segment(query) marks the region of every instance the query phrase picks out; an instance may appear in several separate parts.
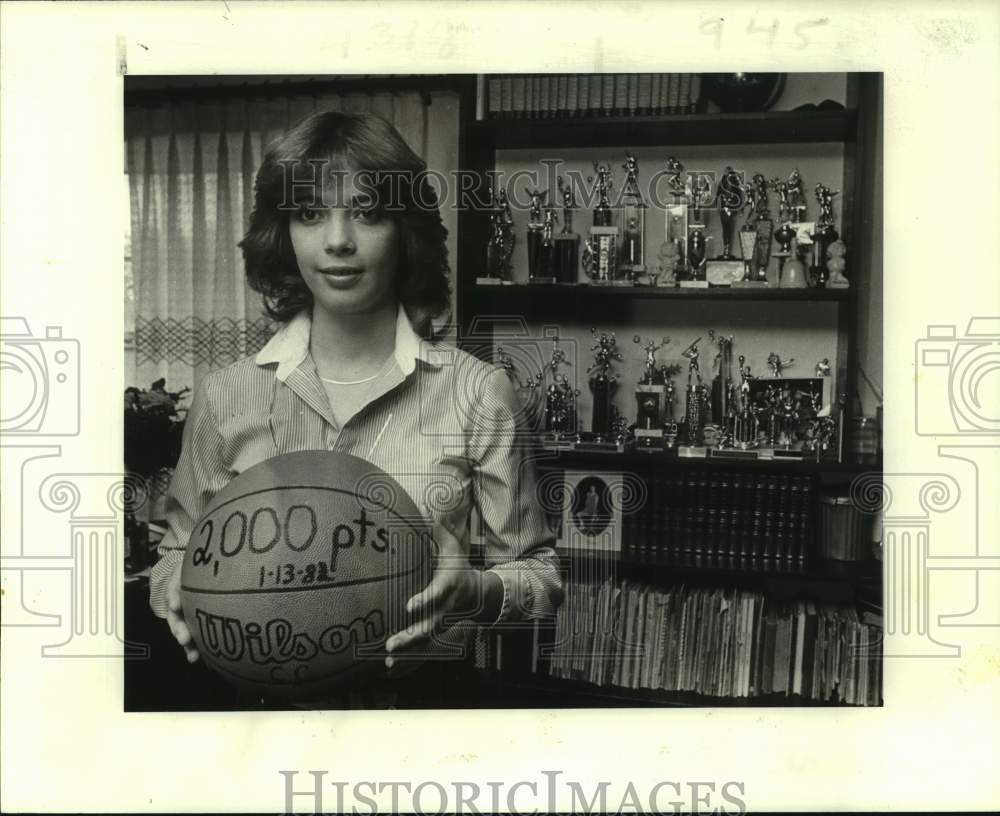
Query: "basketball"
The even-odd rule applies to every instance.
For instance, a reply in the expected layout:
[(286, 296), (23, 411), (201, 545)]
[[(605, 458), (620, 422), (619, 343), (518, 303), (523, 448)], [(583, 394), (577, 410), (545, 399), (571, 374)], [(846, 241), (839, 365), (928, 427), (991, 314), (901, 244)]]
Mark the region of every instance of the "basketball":
[(385, 676), (384, 642), (406, 625), (405, 602), (428, 585), (433, 569), (431, 529), (407, 493), (393, 478), (372, 463), (343, 453), (307, 451), (278, 456), (246, 470), (217, 494), (195, 526), (187, 547), (181, 577), (182, 611), (195, 643), (206, 664), (232, 682), (253, 691), (304, 700), (363, 686), (365, 682)]

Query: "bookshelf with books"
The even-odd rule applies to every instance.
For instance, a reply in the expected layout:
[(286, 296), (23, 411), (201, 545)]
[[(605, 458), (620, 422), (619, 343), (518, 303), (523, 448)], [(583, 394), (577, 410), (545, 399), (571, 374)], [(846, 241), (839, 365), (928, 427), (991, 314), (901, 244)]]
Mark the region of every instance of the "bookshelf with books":
[[(630, 151), (648, 165), (674, 154), (691, 158), (692, 166), (719, 169), (728, 164), (776, 176), (776, 168), (800, 167), (809, 182), (836, 185), (838, 223), (850, 249), (849, 288), (664, 287), (653, 284), (598, 286), (582, 274), (571, 282), (528, 281), (525, 244), (527, 213), (514, 212), (515, 247), (510, 280), (499, 286), (479, 283), (490, 238), (489, 215), (465, 209), (459, 212), (457, 307), (459, 344), (494, 363), (496, 346), (507, 341), (507, 325), (520, 322), (532, 337), (554, 336), (585, 351), (595, 326), (623, 338), (672, 336), (672, 359), (699, 325), (735, 334), (759, 373), (766, 350), (788, 347), (800, 365), (827, 358), (831, 369), (825, 411), (840, 414), (836, 449), (821, 457), (678, 455), (679, 448), (649, 452), (629, 445), (597, 451), (571, 445), (539, 451), (540, 473), (614, 473), (643, 482), (645, 501), (642, 509), (621, 514), (618, 540), (610, 552), (559, 539), (567, 596), (553, 621), (529, 631), (482, 635), (479, 661), (510, 705), (881, 705), (881, 565), (872, 544), (831, 549), (822, 504), (828, 496), (849, 496), (853, 480), (881, 473), (881, 457), (853, 457), (849, 434), (860, 384), (858, 338), (866, 304), (859, 302), (877, 240), (870, 227), (874, 193), (875, 123), (880, 116), (875, 75), (846, 75), (843, 105), (745, 113), (709, 113), (696, 76), (657, 74), (480, 76), (478, 83), (480, 118), (464, 122), (459, 164), (483, 178), (480, 199), (486, 201), (486, 182), (560, 160), (564, 168), (583, 174), (592, 163), (613, 162)], [(614, 406), (634, 423), (637, 361), (622, 364)], [(593, 410), (585, 352), (573, 358), (581, 426)], [(663, 237), (662, 213), (650, 206), (645, 254), (651, 258)], [(581, 209), (573, 226), (585, 235), (589, 213)], [(861, 520), (871, 531), (875, 518)]]

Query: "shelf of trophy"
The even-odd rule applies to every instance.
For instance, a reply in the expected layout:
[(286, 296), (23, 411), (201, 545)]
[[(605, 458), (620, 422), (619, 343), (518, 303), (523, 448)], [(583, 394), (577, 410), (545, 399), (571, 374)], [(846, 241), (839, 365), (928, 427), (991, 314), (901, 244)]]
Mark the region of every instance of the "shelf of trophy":
[(606, 285), (582, 283), (506, 284), (477, 284), (470, 288), (477, 299), (489, 303), (492, 309), (519, 309), (532, 308), (537, 304), (551, 304), (570, 299), (574, 304), (583, 301), (606, 303), (609, 298), (615, 301), (673, 299), (685, 301), (728, 301), (815, 302), (844, 302), (849, 300), (850, 289), (758, 287), (746, 288), (727, 286), (700, 288), (685, 288), (661, 285)]
[(857, 111), (852, 109), (839, 110), (770, 112), (734, 114), (699, 114), (666, 116), (582, 117), (477, 121), (467, 124), (467, 136), (478, 143), (484, 143), (496, 148), (612, 147), (624, 144), (641, 147), (699, 144), (704, 145), (773, 143), (788, 144), (811, 143), (842, 143), (854, 140), (857, 128)]
[(771, 449), (752, 451), (752, 458), (740, 455), (741, 451), (732, 449), (716, 450), (710, 454), (705, 450), (678, 452), (677, 448), (636, 448), (633, 442), (620, 449), (589, 450), (584, 447), (564, 447), (559, 449), (543, 439), (543, 447), (537, 456), (539, 466), (601, 470), (628, 468), (636, 470), (673, 468), (716, 469), (723, 467), (746, 470), (809, 474), (843, 474), (849, 476), (883, 471), (881, 459), (873, 458), (863, 462), (812, 459), (803, 457), (800, 451), (778, 452), (777, 457)]

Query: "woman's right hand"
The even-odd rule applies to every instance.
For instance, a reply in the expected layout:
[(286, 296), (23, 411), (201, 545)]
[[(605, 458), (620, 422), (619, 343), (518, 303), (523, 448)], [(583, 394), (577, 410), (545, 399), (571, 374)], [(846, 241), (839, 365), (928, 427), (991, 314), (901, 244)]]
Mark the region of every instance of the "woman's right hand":
[(172, 634), (184, 650), (189, 663), (195, 663), (199, 657), (199, 653), (193, 642), (192, 636), (183, 616), (180, 588), (183, 560), (176, 567), (168, 585), (167, 594), (168, 605), (167, 616), (167, 621)]

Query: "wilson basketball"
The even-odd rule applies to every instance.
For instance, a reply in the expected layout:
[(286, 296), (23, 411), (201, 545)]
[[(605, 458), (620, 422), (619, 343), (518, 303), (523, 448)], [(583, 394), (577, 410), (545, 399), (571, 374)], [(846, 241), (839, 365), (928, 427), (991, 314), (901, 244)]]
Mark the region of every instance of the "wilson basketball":
[(181, 586), (184, 616), (204, 662), (231, 681), (255, 691), (297, 699), (311, 699), (364, 685), (366, 681), (385, 676), (385, 639), (406, 625), (405, 602), (427, 586), (433, 571), (431, 531), (410, 497), (394, 479), (376, 466), (355, 456), (323, 451), (306, 451), (279, 456), (254, 466), (228, 484), (213, 500), (195, 527), (186, 550)]

